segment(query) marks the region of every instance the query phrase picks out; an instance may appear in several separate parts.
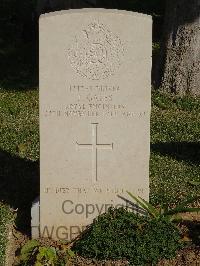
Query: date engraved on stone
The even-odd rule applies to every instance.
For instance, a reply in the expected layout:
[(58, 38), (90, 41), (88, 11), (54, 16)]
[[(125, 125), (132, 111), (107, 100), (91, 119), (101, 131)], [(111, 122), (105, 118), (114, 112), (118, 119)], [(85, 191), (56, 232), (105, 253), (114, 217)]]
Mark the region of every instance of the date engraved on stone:
[(97, 80), (104, 79), (111, 75), (114, 75), (122, 63), (124, 55), (124, 47), (119, 37), (110, 31), (104, 24), (98, 22), (94, 22), (89, 24), (86, 28), (82, 30), (81, 34), (75, 37), (75, 42), (68, 50), (68, 55), (71, 65), (78, 74), (91, 80)]

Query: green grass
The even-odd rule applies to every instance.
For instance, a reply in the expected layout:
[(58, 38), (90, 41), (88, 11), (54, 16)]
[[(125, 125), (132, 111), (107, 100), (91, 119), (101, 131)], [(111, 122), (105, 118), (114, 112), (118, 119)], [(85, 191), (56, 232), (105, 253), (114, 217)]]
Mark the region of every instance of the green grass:
[(188, 97), (181, 98), (157, 93), (154, 92), (152, 99), (151, 133), (151, 148), (150, 171), (150, 195), (152, 204), (169, 203), (174, 204), (189, 196), (194, 196), (200, 193), (200, 187), (190, 185), (188, 181), (196, 181), (200, 180), (200, 99), (196, 99)]
[(5, 256), (6, 247), (8, 231), (8, 227), (12, 220), (13, 220), (13, 216), (8, 206), (0, 203), (0, 265), (3, 265)]
[[(6, 224), (9, 223), (12, 213), (9, 207), (18, 208), (17, 224), (21, 230), (27, 229), (27, 226), (30, 222), (30, 210), (31, 202), (38, 193), (39, 189), (39, 166), (38, 162), (39, 156), (39, 121), (38, 90), (6, 90), (0, 89), (0, 202), (3, 202), (0, 206), (0, 265), (2, 264), (6, 241)], [(200, 192), (200, 187), (190, 185), (187, 181), (195, 181), (200, 179), (200, 99), (174, 97), (153, 92), (152, 99), (151, 138), (150, 181), (150, 198), (152, 203), (158, 205), (165, 202), (175, 204), (191, 195), (195, 195)]]
[(7, 226), (13, 216), (11, 209), (8, 206), (18, 210), (16, 223), (20, 230), (27, 230), (27, 224), (30, 224), (30, 211), (31, 203), (39, 191), (39, 166), (37, 161), (39, 157), (39, 141), (38, 100), (38, 90), (18, 90), (12, 91), (0, 90), (0, 265), (3, 265), (6, 243)]
[(18, 157), (28, 159), (26, 160), (36, 161), (39, 157), (39, 123), (38, 90), (23, 90), (19, 91), (15, 91), (8, 92), (4, 91), (0, 92), (0, 134), (1, 138), (0, 149)]

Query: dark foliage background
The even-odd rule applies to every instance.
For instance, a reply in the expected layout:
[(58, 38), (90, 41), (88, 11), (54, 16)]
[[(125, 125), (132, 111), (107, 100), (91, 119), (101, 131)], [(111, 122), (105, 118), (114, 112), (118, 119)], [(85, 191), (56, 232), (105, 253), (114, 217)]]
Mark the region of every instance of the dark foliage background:
[[(6, 89), (28, 89), (38, 87), (38, 15), (36, 11), (37, 9), (37, 0), (1, 0), (0, 3), (0, 87)], [(154, 23), (153, 28), (153, 36), (154, 42), (159, 42), (162, 34), (162, 30), (164, 11), (164, 1), (160, 0), (108, 0), (106, 1), (102, 0), (100, 1), (92, 1), (97, 3), (94, 5), (88, 3), (88, 6), (94, 7), (111, 8), (115, 8), (140, 12), (152, 15)], [(85, 7), (85, 2), (91, 2), (86, 0), (78, 1), (74, 0), (72, 1), (64, 1), (69, 8)], [(47, 2), (43, 12), (58, 10), (62, 7), (57, 6), (52, 10), (50, 3), (50, 1), (45, 1)]]

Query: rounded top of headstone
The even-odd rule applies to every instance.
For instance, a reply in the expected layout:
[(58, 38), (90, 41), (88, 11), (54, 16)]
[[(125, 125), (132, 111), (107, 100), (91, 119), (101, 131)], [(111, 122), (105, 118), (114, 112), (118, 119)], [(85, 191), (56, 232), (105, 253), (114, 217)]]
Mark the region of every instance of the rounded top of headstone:
[(63, 15), (67, 15), (79, 13), (108, 13), (121, 15), (125, 15), (132, 16), (140, 18), (152, 20), (152, 16), (150, 15), (145, 14), (136, 12), (129, 11), (123, 10), (112, 9), (94, 8), (84, 8), (80, 9), (74, 9), (64, 10), (52, 12), (47, 13), (40, 15), (40, 19), (42, 19), (53, 16)]

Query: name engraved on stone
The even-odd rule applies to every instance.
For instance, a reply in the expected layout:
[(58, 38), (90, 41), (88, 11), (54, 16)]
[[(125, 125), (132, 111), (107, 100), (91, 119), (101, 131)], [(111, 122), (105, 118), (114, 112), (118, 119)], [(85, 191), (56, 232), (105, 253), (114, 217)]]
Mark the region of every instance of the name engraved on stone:
[(90, 86), (84, 85), (70, 85), (68, 90), (70, 91), (68, 92), (116, 92), (120, 91), (120, 87), (117, 85), (88, 85)]
[(97, 182), (98, 180), (98, 150), (113, 150), (113, 143), (109, 144), (99, 144), (98, 141), (98, 123), (91, 123), (92, 127), (92, 143), (90, 144), (79, 144), (77, 141), (76, 144), (78, 149), (88, 149), (92, 150), (92, 178), (93, 182)]

